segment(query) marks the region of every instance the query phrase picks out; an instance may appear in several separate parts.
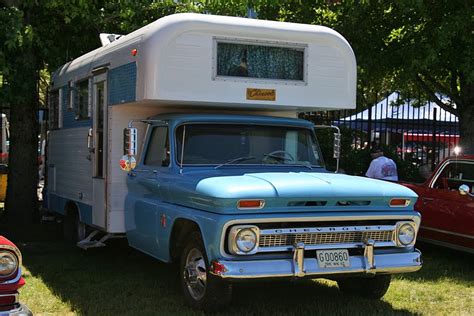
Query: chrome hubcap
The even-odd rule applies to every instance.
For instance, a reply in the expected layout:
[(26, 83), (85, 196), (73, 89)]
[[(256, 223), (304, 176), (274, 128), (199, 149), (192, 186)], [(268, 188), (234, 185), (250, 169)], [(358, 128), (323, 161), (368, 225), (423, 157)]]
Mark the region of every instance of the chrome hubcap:
[(189, 293), (195, 300), (199, 300), (203, 298), (205, 293), (207, 281), (206, 272), (206, 266), (204, 258), (201, 252), (198, 249), (194, 248), (187, 255), (186, 261), (183, 273), (184, 280)]

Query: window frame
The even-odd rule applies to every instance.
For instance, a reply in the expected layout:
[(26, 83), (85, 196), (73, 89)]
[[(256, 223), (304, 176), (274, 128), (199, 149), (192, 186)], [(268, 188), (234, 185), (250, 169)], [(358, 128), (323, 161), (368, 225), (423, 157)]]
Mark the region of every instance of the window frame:
[(460, 159), (452, 160), (454, 159), (449, 159), (440, 167), (436, 173), (432, 178), (431, 182), (429, 184), (429, 189), (446, 190), (448, 189), (440, 189), (435, 187), (435, 185), (439, 179), (439, 178), (443, 173), (448, 166), (454, 163), (465, 164), (473, 164), (474, 166), (474, 161), (464, 159)]
[[(300, 126), (288, 124), (279, 124), (275, 125), (270, 123), (257, 123), (259, 124), (236, 122), (223, 122), (203, 121), (195, 122), (192, 121), (188, 122), (183, 122), (175, 126), (173, 132), (172, 139), (174, 148), (174, 152), (169, 153), (174, 157), (169, 159), (173, 159), (174, 163), (178, 166), (180, 166), (180, 157), (178, 156), (180, 148), (178, 143), (177, 132), (179, 128), (188, 125), (255, 125), (259, 126), (280, 127), (284, 127), (298, 129), (307, 129), (312, 137), (312, 139), (317, 146), (318, 159), (320, 160), (321, 164), (317, 166), (315, 165), (311, 165), (312, 168), (321, 168), (326, 169), (326, 165), (323, 157), (320, 144), (314, 129), (303, 126)], [(301, 167), (301, 165), (281, 164), (251, 164), (239, 163), (239, 165), (244, 166), (271, 166), (279, 168), (284, 167)], [(188, 164), (184, 163), (182, 167), (206, 167), (220, 165), (218, 164)], [(170, 138), (171, 136), (169, 133), (168, 135)]]
[[(171, 150), (170, 129), (168, 125), (163, 125), (159, 124), (161, 125), (155, 125), (148, 127), (151, 129), (147, 130), (147, 134), (149, 135), (146, 144), (146, 150), (143, 155), (142, 162), (143, 166), (149, 167), (152, 168), (170, 168), (171, 166)], [(153, 133), (156, 128), (165, 128), (167, 133), (166, 138), (168, 145), (168, 149), (170, 153), (168, 158), (168, 163), (167, 165), (157, 164), (159, 165), (153, 164), (148, 164), (146, 163), (148, 152), (149, 154), (150, 148), (150, 144), (152, 140), (153, 136)]]
[[(308, 44), (280, 41), (269, 41), (253, 39), (247, 39), (227, 37), (213, 37), (212, 51), (213, 49), (212, 58), (212, 81), (218, 81), (237, 82), (244, 83), (267, 84), (275, 84), (291, 86), (304, 86), (308, 85)], [(223, 76), (217, 74), (217, 62), (218, 58), (217, 53), (218, 43), (224, 43), (240, 45), (246, 45), (263, 46), (287, 48), (301, 50), (303, 51), (303, 80), (272, 79), (266, 78), (239, 77), (235, 76)]]
[[(92, 96), (91, 89), (91, 82), (90, 77), (86, 77), (78, 80), (74, 82), (73, 87), (70, 91), (72, 92), (71, 97), (71, 101), (70, 103), (74, 102), (71, 107), (74, 112), (74, 117), (75, 121), (83, 121), (90, 120), (92, 116), (91, 113), (91, 100)], [(80, 85), (86, 83), (87, 83), (87, 96), (85, 96), (87, 110), (85, 112), (87, 116), (85, 117), (81, 117), (80, 105), (79, 99), (80, 97)]]

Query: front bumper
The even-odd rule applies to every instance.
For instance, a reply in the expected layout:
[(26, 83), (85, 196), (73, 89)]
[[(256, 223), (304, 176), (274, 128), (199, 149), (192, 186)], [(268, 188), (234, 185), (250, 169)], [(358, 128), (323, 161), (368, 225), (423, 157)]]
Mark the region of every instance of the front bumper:
[(418, 271), (422, 267), (421, 252), (416, 249), (412, 252), (402, 253), (392, 253), (374, 254), (373, 249), (367, 250), (363, 256), (350, 256), (350, 267), (346, 268), (320, 268), (316, 258), (304, 258), (304, 248), (301, 252), (295, 247), (293, 259), (278, 259), (264, 260), (242, 261), (217, 261), (226, 269), (214, 274), (224, 279), (232, 280), (247, 279), (252, 279), (296, 277), (337, 277), (361, 274), (369, 275), (402, 273)]
[(16, 307), (10, 310), (6, 311), (0, 311), (0, 316), (30, 316), (34, 315), (32, 313), (26, 305), (22, 304), (18, 304)]

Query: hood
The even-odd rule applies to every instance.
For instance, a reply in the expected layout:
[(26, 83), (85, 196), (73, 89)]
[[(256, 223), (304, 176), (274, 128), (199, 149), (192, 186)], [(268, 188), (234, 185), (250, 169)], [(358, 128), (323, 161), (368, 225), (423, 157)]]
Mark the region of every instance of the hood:
[[(410, 199), (411, 203), (406, 210), (411, 210), (418, 196), (410, 189), (395, 183), (367, 178), (340, 174), (309, 172), (269, 172), (265, 173), (248, 173), (241, 175), (216, 176), (205, 178), (197, 177), (192, 185), (192, 189), (183, 194), (177, 194), (180, 196), (178, 204), (185, 204), (192, 207), (218, 212), (227, 212), (224, 210), (232, 210), (235, 214), (237, 202), (242, 199), (265, 199), (265, 207), (257, 212), (320, 211), (337, 210), (346, 211), (353, 210), (387, 210), (390, 199), (397, 197)], [(183, 186), (174, 186), (175, 190), (182, 190)]]
[(218, 198), (270, 198), (274, 197), (289, 198), (327, 197), (328, 198), (354, 198), (358, 199), (362, 198), (379, 197), (417, 197), (413, 191), (395, 183), (367, 178), (340, 174), (299, 172), (297, 173), (290, 172), (288, 173), (251, 173), (238, 176), (234, 176), (212, 177), (199, 181), (196, 187), (196, 192), (208, 196)]

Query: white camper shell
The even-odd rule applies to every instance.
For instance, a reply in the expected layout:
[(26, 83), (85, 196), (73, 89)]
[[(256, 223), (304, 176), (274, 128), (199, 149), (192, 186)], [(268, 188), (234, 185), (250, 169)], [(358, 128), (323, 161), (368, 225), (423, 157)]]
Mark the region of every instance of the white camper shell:
[(103, 231), (114, 233), (125, 233), (124, 216), (124, 200), (126, 193), (125, 176), (117, 163), (122, 155), (122, 131), (129, 121), (167, 112), (237, 112), (295, 117), (297, 112), (307, 111), (356, 108), (356, 61), (351, 47), (341, 35), (327, 27), (232, 17), (192, 14), (177, 14), (160, 19), (109, 44), (88, 53), (64, 65), (53, 74), (50, 101), (50, 128), (48, 144), (47, 204), (49, 209), (64, 214), (74, 207), (79, 211), (81, 221)]

